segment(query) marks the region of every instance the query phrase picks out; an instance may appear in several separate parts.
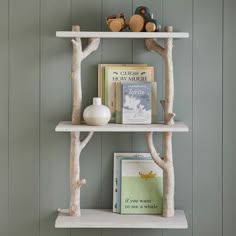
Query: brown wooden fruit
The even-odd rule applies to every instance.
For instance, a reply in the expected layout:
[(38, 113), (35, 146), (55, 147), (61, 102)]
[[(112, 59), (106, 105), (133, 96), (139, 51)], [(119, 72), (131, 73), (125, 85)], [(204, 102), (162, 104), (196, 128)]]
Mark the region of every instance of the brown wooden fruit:
[(148, 32), (154, 32), (156, 29), (156, 27), (155, 23), (151, 22), (148, 22), (145, 26), (145, 30)]
[(136, 32), (140, 32), (144, 30), (145, 21), (143, 17), (139, 15), (133, 15), (130, 19), (129, 23), (129, 27), (131, 31)]

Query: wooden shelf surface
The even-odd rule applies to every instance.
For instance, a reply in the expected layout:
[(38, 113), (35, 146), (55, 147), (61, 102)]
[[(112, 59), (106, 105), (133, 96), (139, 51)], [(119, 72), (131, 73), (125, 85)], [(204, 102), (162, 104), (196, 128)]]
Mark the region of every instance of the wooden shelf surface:
[(165, 218), (159, 215), (122, 215), (114, 213), (110, 210), (102, 209), (82, 209), (81, 217), (75, 217), (69, 216), (67, 208), (60, 211), (60, 212), (55, 222), (55, 227), (58, 228), (146, 228), (177, 229), (184, 229), (188, 228), (188, 226), (184, 211), (180, 210), (175, 210), (175, 217)]
[(109, 123), (108, 125), (102, 126), (89, 126), (85, 124), (77, 125), (73, 125), (72, 126), (71, 121), (61, 121), (57, 126), (55, 130), (57, 132), (92, 132), (90, 131), (97, 132), (152, 132), (150, 131), (157, 132), (188, 132), (189, 130), (188, 126), (182, 122), (177, 122), (173, 125), (158, 124), (142, 125), (129, 125), (119, 124)]
[(56, 33), (56, 37), (63, 38), (121, 38), (134, 38), (183, 38), (189, 38), (189, 33), (185, 32), (108, 32), (92, 31), (94, 32), (84, 31), (77, 32), (69, 31), (57, 31)]

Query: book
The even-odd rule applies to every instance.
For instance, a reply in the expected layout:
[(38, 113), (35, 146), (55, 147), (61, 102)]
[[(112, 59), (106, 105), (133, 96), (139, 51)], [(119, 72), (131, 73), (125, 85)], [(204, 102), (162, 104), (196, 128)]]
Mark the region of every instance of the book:
[(150, 82), (154, 81), (154, 67), (146, 66), (128, 66), (118, 67), (110, 66), (106, 66), (105, 69), (105, 102), (104, 104), (109, 107), (109, 108), (111, 112), (111, 122), (115, 122), (116, 106), (116, 97), (115, 82), (120, 81), (125, 82), (123, 81), (130, 82)]
[(117, 200), (118, 184), (117, 180), (118, 172), (118, 157), (121, 158), (139, 158), (146, 157), (151, 158), (150, 153), (114, 153), (113, 173), (113, 212), (117, 212)]
[(122, 159), (121, 162), (121, 214), (162, 214), (163, 204), (163, 172), (160, 167), (155, 164), (152, 160), (131, 160)]
[(116, 205), (116, 209), (117, 213), (121, 213), (121, 182), (121, 172), (122, 174), (121, 165), (121, 161), (124, 160), (131, 160), (129, 159), (136, 160), (151, 160), (151, 158), (150, 154), (147, 156), (140, 156), (132, 157), (118, 156), (117, 159), (117, 194)]
[[(119, 81), (115, 83), (116, 89), (116, 113), (115, 117), (116, 119), (116, 123), (120, 124), (123, 123), (122, 118), (122, 92), (121, 85), (122, 87), (122, 82)], [(152, 87), (151, 91), (152, 101), (152, 123), (157, 123), (157, 82), (151, 82), (151, 87)]]
[(102, 104), (105, 104), (105, 67), (109, 66), (116, 67), (123, 67), (128, 66), (126, 67), (131, 67), (146, 66), (146, 64), (98, 64), (98, 97), (100, 97), (102, 101)]
[(152, 121), (152, 96), (151, 83), (143, 83), (139, 82), (141, 83), (122, 83), (122, 123), (125, 124), (150, 124)]

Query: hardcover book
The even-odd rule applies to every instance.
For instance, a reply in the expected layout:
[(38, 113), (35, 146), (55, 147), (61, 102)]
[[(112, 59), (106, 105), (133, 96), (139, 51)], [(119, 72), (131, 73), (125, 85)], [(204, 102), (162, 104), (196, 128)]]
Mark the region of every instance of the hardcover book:
[(163, 171), (151, 160), (127, 160), (123, 159), (121, 165), (121, 210), (121, 214), (162, 214), (163, 204)]
[[(114, 153), (114, 157), (113, 176), (113, 212), (117, 212), (117, 205), (118, 185), (118, 159), (119, 161), (123, 158), (149, 158), (149, 159), (151, 158), (150, 153)], [(120, 180), (120, 173), (119, 175), (119, 182)], [(119, 197), (120, 195), (120, 188), (119, 190)], [(120, 184), (119, 185), (120, 187)]]
[(152, 96), (151, 83), (123, 83), (122, 86), (122, 123), (125, 124), (150, 124), (152, 121), (152, 109), (151, 111), (152, 103)]
[(111, 121), (115, 123), (116, 102), (116, 97), (115, 82), (119, 81), (126, 82), (150, 82), (154, 81), (154, 67), (144, 66), (131, 66), (133, 67), (128, 66), (118, 67), (106, 66), (105, 69), (105, 105), (108, 106), (111, 112)]
[(102, 104), (105, 104), (105, 67), (111, 66), (114, 67), (131, 67), (146, 66), (146, 64), (98, 64), (98, 98), (99, 96), (102, 100)]
[[(121, 83), (120, 81), (115, 83), (116, 85), (116, 113), (115, 117), (116, 119), (116, 123), (121, 124), (123, 123), (122, 118), (122, 82)], [(152, 109), (152, 123), (157, 123), (157, 82), (151, 82), (151, 86), (152, 106), (151, 111)]]

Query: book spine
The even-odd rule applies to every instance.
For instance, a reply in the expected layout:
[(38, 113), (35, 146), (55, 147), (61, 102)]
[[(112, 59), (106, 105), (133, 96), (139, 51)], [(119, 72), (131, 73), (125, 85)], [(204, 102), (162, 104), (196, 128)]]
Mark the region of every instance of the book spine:
[(157, 119), (158, 121), (157, 116), (157, 82), (153, 82), (151, 83), (152, 91), (152, 123), (157, 123)]
[(122, 116), (121, 105), (122, 107), (121, 103), (122, 99), (121, 88), (121, 82), (116, 82), (116, 123), (122, 123)]

